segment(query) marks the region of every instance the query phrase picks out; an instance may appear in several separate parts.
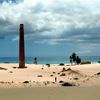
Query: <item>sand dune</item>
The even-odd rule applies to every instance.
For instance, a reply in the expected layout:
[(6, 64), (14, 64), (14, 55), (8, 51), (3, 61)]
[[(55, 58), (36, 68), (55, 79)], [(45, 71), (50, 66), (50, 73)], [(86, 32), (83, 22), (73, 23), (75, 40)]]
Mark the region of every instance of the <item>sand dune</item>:
[(68, 65), (60, 66), (56, 64), (54, 65), (50, 65), (50, 67), (49, 67), (46, 65), (42, 65), (26, 64), (27, 68), (23, 69), (19, 69), (18, 66), (18, 64), (6, 64), (2, 63), (4, 64), (0, 64), (0, 100), (99, 100), (100, 98), (100, 94), (99, 96), (100, 90), (100, 64), (96, 64), (80, 65), (72, 65), (74, 66)]
[[(100, 69), (100, 65), (99, 63), (95, 64), (77, 65), (72, 65), (74, 66), (68, 65), (60, 66), (56, 64), (52, 64), (49, 68), (47, 65), (42, 65), (26, 64), (27, 68), (23, 69), (19, 69), (18, 66), (18, 64), (6, 64), (2, 63), (4, 64), (0, 64), (1, 68), (0, 73), (0, 87), (3, 88), (10, 88), (33, 87), (61, 87), (64, 82), (71, 83), (69, 84), (74, 84), (76, 86), (99, 86), (100, 84), (100, 74), (99, 76)], [(56, 81), (55, 79), (56, 77)]]

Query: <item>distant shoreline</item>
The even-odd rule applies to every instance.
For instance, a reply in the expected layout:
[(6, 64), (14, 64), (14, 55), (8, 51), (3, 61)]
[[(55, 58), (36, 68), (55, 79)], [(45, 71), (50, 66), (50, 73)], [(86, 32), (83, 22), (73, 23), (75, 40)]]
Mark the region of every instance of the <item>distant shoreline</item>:
[[(55, 64), (66, 63), (70, 63), (69, 57), (67, 56), (60, 56), (54, 57), (56, 56), (52, 57), (37, 57), (38, 63), (41, 64)], [(19, 58), (17, 57), (0, 57), (0, 63), (5, 63), (3, 62), (10, 63), (18, 63), (19, 62)], [(82, 56), (81, 58), (83, 63), (83, 61), (89, 61), (93, 63), (96, 62), (100, 61), (100, 56)], [(31, 64), (35, 63), (34, 62), (34, 57), (26, 57), (26, 63)]]

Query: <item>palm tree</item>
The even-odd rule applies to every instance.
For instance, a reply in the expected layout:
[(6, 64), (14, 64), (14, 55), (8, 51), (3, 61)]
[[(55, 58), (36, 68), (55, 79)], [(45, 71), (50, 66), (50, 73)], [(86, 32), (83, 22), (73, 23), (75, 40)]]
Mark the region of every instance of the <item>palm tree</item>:
[(77, 59), (76, 53), (72, 53), (72, 59), (74, 63), (76, 63), (76, 59)]

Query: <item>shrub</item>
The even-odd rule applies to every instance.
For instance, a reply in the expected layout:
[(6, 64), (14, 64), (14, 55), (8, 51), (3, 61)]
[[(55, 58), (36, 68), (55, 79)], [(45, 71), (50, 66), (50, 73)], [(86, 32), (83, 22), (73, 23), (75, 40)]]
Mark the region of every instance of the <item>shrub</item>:
[(29, 83), (29, 81), (25, 81), (22, 83)]
[(59, 76), (67, 76), (65, 75), (67, 74), (63, 73)]
[(52, 77), (53, 77), (53, 75), (49, 75)]
[(97, 62), (100, 63), (100, 61)]
[(64, 63), (61, 63), (58, 65), (63, 66), (64, 66)]
[(78, 78), (74, 78), (74, 80), (78, 80)]
[(81, 62), (81, 64), (91, 64), (91, 62), (89, 61), (84, 61), (86, 62)]
[(59, 83), (63, 83), (65, 81), (60, 80), (62, 81), (59, 81)]
[(100, 75), (100, 72), (98, 72), (97, 75)]
[(44, 77), (42, 75), (38, 75), (37, 77)]
[(67, 82), (65, 82), (61, 85), (64, 86), (75, 86), (75, 84)]
[(49, 67), (50, 67), (50, 64), (45, 64)]

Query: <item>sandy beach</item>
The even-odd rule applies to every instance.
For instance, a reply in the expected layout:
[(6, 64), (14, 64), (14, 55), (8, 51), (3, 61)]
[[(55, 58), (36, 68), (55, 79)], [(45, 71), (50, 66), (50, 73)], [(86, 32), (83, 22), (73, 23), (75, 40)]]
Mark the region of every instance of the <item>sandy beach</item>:
[(44, 65), (26, 64), (26, 66), (27, 68), (20, 69), (18, 68), (18, 64), (7, 63), (3, 63), (1, 64), (0, 65), (0, 99), (3, 100), (33, 100), (31, 99), (38, 100), (80, 100), (99, 100), (100, 98), (100, 94), (99, 96), (100, 90), (100, 64), (98, 63), (93, 64), (75, 65), (66, 64), (61, 66), (61, 65), (56, 64)]
[(100, 87), (65, 87), (67, 88), (63, 87), (60, 87), (56, 88), (58, 87), (52, 88), (47, 87), (43, 88), (42, 87), (40, 88), (23, 88), (17, 89), (19, 88), (15, 89), (16, 88), (10, 89), (0, 89), (0, 99), (3, 100), (99, 100), (100, 98)]
[(38, 65), (32, 64), (26, 64), (26, 66), (27, 68), (20, 69), (18, 68), (18, 64), (14, 64), (8, 63), (10, 64), (6, 64), (2, 63), (4, 64), (0, 64), (0, 87), (3, 88), (23, 88), (40, 87), (53, 87), (70, 86), (84, 87), (87, 86), (100, 86), (100, 64), (98, 63), (93, 64), (75, 65), (66, 64), (64, 65), (52, 64), (48, 66), (49, 65), (42, 65), (36, 64)]

